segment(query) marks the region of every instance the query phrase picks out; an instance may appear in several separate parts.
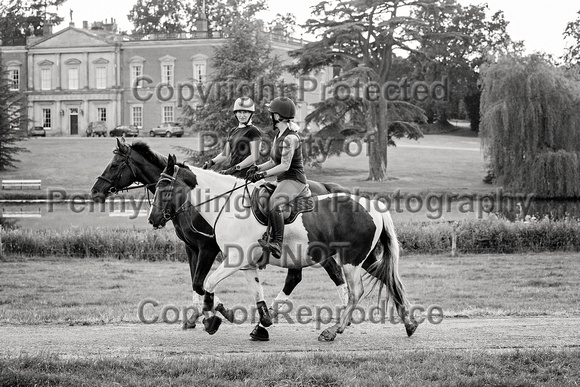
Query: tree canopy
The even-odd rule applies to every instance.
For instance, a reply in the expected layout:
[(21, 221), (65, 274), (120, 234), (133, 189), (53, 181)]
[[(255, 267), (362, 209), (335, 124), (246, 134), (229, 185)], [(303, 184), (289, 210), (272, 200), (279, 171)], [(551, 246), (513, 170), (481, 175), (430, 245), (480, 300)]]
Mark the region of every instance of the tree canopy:
[(0, 39), (5, 46), (26, 45), (26, 38), (30, 36), (41, 36), (45, 22), (49, 22), (53, 25), (59, 25), (64, 19), (58, 16), (55, 11), (56, 7), (60, 6), (67, 0), (5, 0), (0, 8)]
[(579, 80), (574, 74), (555, 67), (539, 56), (521, 58), (505, 57), (496, 64), (490, 65), (483, 70), (482, 116), (481, 129), (483, 148), (498, 183), (508, 189), (545, 198), (580, 197), (580, 111), (578, 107), (580, 103), (580, 93)]
[(16, 167), (15, 163), (18, 161), (14, 155), (27, 150), (17, 146), (15, 144), (23, 139), (27, 129), (26, 114), (26, 102), (23, 95), (15, 91), (10, 90), (11, 85), (8, 79), (5, 69), (0, 68), (0, 170), (4, 170), (8, 167)]
[(194, 2), (182, 0), (138, 0), (128, 15), (129, 20), (133, 23), (133, 33), (139, 34), (158, 33), (191, 32), (196, 30), (196, 21), (202, 18), (207, 19), (209, 33), (217, 31), (225, 32), (231, 24), (232, 20), (253, 18), (259, 12), (267, 8), (264, 0), (204, 0), (205, 10), (200, 0)]
[[(331, 125), (339, 129), (353, 124), (361, 131), (368, 133), (367, 139), (370, 143), (369, 180), (383, 180), (387, 178), (387, 145), (394, 145), (393, 139), (402, 137), (417, 138), (423, 135), (417, 123), (424, 120), (423, 112), (403, 97), (387, 101), (388, 83), (392, 72), (396, 51), (409, 54), (417, 51), (426, 22), (417, 17), (419, 9), (432, 8), (432, 14), (451, 12), (456, 8), (453, 0), (395, 0), (391, 1), (375, 0), (355, 0), (347, 2), (333, 0), (321, 2), (312, 8), (314, 18), (308, 20), (304, 26), (309, 33), (318, 35), (318, 39), (291, 53), (297, 62), (290, 70), (303, 75), (331, 65), (342, 67), (341, 74), (334, 78), (329, 86), (334, 86), (334, 90), (343, 90), (318, 104), (307, 120), (313, 120), (327, 126)], [(361, 95), (352, 95), (352, 88), (356, 85), (367, 85)], [(395, 91), (399, 87), (399, 96), (408, 95), (405, 91), (410, 85), (393, 85)], [(450, 34), (433, 31), (431, 36), (443, 39)]]

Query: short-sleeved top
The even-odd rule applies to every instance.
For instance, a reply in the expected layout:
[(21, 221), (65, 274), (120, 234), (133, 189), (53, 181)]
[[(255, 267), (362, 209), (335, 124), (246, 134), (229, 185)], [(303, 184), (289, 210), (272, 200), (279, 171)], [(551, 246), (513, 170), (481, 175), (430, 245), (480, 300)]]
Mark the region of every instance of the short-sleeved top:
[[(238, 164), (251, 155), (251, 142), (261, 140), (261, 133), (259, 129), (251, 124), (244, 127), (237, 127), (230, 129), (226, 142), (229, 144), (230, 151), (229, 158), (229, 166), (232, 167)], [(249, 167), (233, 173), (237, 177), (244, 178)]]
[[(277, 175), (277, 181), (279, 182), (285, 180), (294, 180), (306, 184), (307, 181), (304, 169), (302, 150), (300, 145), (294, 152), (289, 169), (281, 174)], [(272, 159), (277, 165), (281, 164), (282, 154), (284, 151), (284, 141), (287, 136), (296, 136), (301, 144), (299, 134), (288, 128), (274, 140), (270, 155)]]

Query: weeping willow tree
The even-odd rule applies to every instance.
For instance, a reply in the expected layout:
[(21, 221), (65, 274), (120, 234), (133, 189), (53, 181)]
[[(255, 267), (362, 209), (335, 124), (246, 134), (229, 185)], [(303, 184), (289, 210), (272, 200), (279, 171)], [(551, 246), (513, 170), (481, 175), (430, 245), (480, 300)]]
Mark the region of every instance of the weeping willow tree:
[(498, 184), (509, 190), (527, 193), (532, 193), (541, 198), (563, 198), (580, 197), (580, 88), (577, 80), (562, 70), (554, 67), (537, 56), (516, 59), (506, 58), (482, 70), (483, 91), (481, 99), (481, 123), (482, 145), (486, 158)]

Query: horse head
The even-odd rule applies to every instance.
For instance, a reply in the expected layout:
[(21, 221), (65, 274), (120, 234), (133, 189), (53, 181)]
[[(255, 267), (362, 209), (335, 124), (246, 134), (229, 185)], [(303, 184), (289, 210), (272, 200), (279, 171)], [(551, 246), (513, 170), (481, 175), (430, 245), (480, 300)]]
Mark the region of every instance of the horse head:
[(148, 218), (149, 223), (155, 228), (163, 228), (168, 221), (173, 219), (180, 213), (186, 211), (191, 204), (188, 200), (188, 194), (197, 184), (197, 180), (195, 174), (185, 165), (177, 162), (175, 155), (169, 155), (167, 165), (161, 174), (156, 186), (155, 193)]
[(91, 190), (92, 198), (95, 202), (103, 202), (111, 194), (126, 188), (136, 182), (140, 182), (149, 186), (152, 191), (159, 175), (166, 163), (164, 159), (160, 156), (151, 151), (145, 143), (139, 142), (132, 145), (126, 144), (124, 137), (116, 140), (117, 142), (116, 147), (113, 151), (113, 157), (101, 175), (97, 179)]

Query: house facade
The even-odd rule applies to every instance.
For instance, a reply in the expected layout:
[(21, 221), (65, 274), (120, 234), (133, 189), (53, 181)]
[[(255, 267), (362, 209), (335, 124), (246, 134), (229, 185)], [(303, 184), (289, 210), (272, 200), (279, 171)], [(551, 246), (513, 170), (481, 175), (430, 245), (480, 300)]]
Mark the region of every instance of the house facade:
[[(44, 126), (47, 136), (85, 136), (91, 122), (103, 121), (109, 130), (119, 125), (137, 125), (145, 134), (151, 128), (164, 122), (177, 121), (184, 102), (196, 107), (203, 102), (211, 73), (212, 57), (214, 48), (224, 43), (225, 39), (218, 34), (210, 35), (205, 31), (189, 33), (161, 34), (142, 36), (121, 35), (102, 29), (88, 29), (86, 21), (80, 29), (71, 24), (66, 28), (53, 34), (49, 28), (43, 37), (30, 39), (26, 46), (10, 47), (6, 46), (0, 47), (1, 59), (8, 71), (14, 90), (19, 90), (27, 96), (29, 126)], [(320, 91), (306, 91), (297, 103), (298, 110), (296, 120), (299, 124), (312, 109), (311, 104), (320, 100)], [(286, 61), (290, 61), (287, 52), (300, 47), (301, 42), (279, 36), (271, 37), (273, 50)], [(299, 83), (299, 80), (289, 74), (284, 74), (284, 83)], [(325, 72), (318, 74), (318, 83), (323, 84)]]

